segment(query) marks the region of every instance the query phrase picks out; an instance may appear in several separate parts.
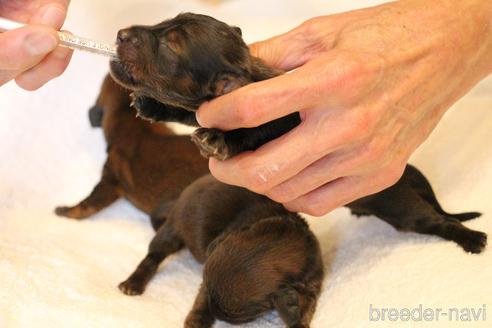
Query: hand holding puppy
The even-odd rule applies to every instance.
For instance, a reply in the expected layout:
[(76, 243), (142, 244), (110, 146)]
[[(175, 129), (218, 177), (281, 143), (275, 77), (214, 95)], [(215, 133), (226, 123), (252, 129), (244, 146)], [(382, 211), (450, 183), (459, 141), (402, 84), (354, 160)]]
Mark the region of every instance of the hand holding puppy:
[(57, 77), (64, 72), (71, 58), (72, 51), (66, 48), (57, 48), (59, 40), (56, 31), (62, 26), (65, 19), (68, 4), (67, 0), (23, 0), (19, 1), (0, 1), (0, 16), (29, 24), (27, 26), (0, 34), (0, 86), (15, 78), (18, 85), (27, 90), (33, 90), (37, 89), (53, 78)]
[(210, 168), (215, 177), (224, 182), (245, 187), (282, 203), (289, 209), (315, 215), (322, 215), (342, 205), (389, 187), (399, 179), (411, 154), (428, 137), (446, 110), (492, 70), (492, 3), (475, 0), (458, 1), (446, 0), (435, 1), (411, 0), (385, 4), (375, 7), (334, 15), (314, 18), (289, 32), (251, 46), (252, 53), (276, 68), (295, 71), (269, 80), (251, 84), (203, 105), (198, 112), (197, 118), (202, 126), (228, 130), (244, 127), (253, 127), (297, 111), (301, 114), (302, 122), (297, 128), (253, 152), (245, 153), (223, 162), (211, 159)]

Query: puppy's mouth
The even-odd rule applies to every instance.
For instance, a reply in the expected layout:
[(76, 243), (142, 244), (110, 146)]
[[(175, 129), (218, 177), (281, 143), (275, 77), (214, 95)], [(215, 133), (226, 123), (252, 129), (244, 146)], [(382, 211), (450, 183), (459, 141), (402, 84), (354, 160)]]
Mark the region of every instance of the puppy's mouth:
[(131, 88), (132, 87), (136, 86), (136, 82), (135, 79), (132, 74), (128, 64), (127, 64), (123, 61), (121, 59), (117, 58), (118, 59), (111, 60), (110, 63), (110, 69), (113, 77), (121, 83), (126, 86)]
[(138, 83), (136, 76), (138, 75), (138, 67), (136, 67), (136, 63), (139, 61), (136, 49), (132, 47), (127, 44), (122, 44), (117, 47), (117, 58), (110, 61), (110, 69), (112, 76), (122, 84), (127, 87), (131, 89), (137, 87)]

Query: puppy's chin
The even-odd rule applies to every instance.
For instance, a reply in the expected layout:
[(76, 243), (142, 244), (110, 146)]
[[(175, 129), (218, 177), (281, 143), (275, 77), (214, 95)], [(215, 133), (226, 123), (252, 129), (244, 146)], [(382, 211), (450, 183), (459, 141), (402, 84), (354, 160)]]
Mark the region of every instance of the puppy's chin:
[(128, 88), (134, 90), (137, 86), (135, 80), (122, 61), (121, 61), (117, 59), (115, 60), (111, 60), (110, 63), (110, 72), (112, 77), (119, 83)]

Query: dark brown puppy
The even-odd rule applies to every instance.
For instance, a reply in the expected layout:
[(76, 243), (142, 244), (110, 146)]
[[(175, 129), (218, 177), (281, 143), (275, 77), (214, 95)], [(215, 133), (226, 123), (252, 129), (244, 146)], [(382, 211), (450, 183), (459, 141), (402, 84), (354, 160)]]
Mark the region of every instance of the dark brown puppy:
[(267, 198), (239, 187), (223, 184), (208, 175), (201, 178), (185, 189), (175, 204), (161, 213), (166, 219), (149, 246), (148, 254), (129, 278), (118, 286), (124, 293), (130, 295), (141, 294), (164, 258), (186, 246), (198, 261), (205, 262), (202, 285), (192, 310), (186, 319), (185, 328), (211, 327), (216, 318), (233, 323), (241, 323), (250, 321), (275, 308), (288, 327), (308, 327), (315, 309), (323, 278), (323, 266), (318, 242), (302, 218)]
[[(208, 163), (198, 152), (188, 136), (175, 135), (165, 124), (153, 124), (135, 117), (135, 112), (130, 106), (129, 92), (114, 82), (108, 74), (104, 81), (95, 106), (90, 110), (89, 114), (92, 126), (102, 125), (107, 145), (108, 156), (103, 169), (101, 181), (96, 185), (90, 195), (76, 206), (70, 207), (58, 207), (55, 211), (58, 215), (72, 218), (81, 219), (94, 214), (121, 197), (125, 197), (138, 208), (150, 215), (159, 206), (177, 198), (184, 188), (199, 177), (208, 172)], [(152, 224), (156, 227), (161, 224), (158, 217), (153, 217)]]
[[(282, 73), (268, 67), (258, 59), (249, 54), (248, 48), (241, 38), (240, 30), (207, 16), (187, 13), (153, 26), (137, 26), (122, 30), (118, 34), (118, 59), (111, 63), (112, 73), (120, 83), (133, 90), (136, 108), (143, 117), (159, 121), (177, 121), (188, 124), (197, 125), (194, 112), (203, 102), (231, 91), (245, 84), (273, 77)], [(382, 192), (364, 198), (348, 205), (355, 213), (376, 215), (400, 230), (436, 235), (457, 243), (469, 252), (478, 253), (486, 246), (486, 234), (465, 228), (459, 221), (479, 217), (479, 213), (467, 213), (456, 216), (444, 212), (438, 203), (428, 182), (418, 170), (408, 165), (402, 178), (396, 185)], [(212, 129), (198, 129), (192, 137), (204, 155), (225, 159), (246, 150), (252, 150), (292, 129), (300, 123), (299, 114), (295, 113), (255, 128), (241, 129), (225, 132)]]
[[(153, 26), (136, 26), (119, 31), (117, 40), (118, 46), (118, 59), (111, 61), (111, 71), (116, 80), (133, 91), (135, 107), (143, 118), (156, 121), (176, 121), (197, 126), (194, 112), (202, 103), (252, 82), (268, 79), (283, 73), (267, 66), (260, 60), (250, 55), (248, 48), (242, 39), (240, 29), (216, 20), (208, 16), (187, 13)], [(198, 129), (193, 135), (193, 141), (197, 143), (203, 155), (226, 159), (246, 150), (253, 150), (265, 143), (285, 133), (300, 123), (300, 114), (296, 113), (255, 128), (240, 129), (223, 133), (215, 129)]]

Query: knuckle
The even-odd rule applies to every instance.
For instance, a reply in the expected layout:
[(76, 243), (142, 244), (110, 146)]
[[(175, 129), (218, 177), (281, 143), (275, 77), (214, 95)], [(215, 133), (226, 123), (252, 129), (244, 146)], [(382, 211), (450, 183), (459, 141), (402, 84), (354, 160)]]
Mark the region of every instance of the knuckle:
[(273, 188), (266, 193), (267, 196), (271, 199), (279, 203), (286, 203), (291, 201), (297, 198), (298, 195), (292, 189), (292, 188), (285, 185), (280, 185)]
[(346, 121), (346, 124), (340, 128), (337, 138), (341, 143), (354, 142), (362, 142), (367, 143), (375, 137), (375, 132), (377, 127), (378, 121), (378, 117), (374, 112), (366, 110), (356, 110), (351, 113), (347, 113), (347, 118), (342, 120)]
[(405, 167), (405, 165), (402, 166), (400, 163), (396, 163), (398, 164), (393, 164), (389, 166), (385, 169), (384, 173), (381, 179), (381, 187), (384, 189), (390, 187), (399, 181), (403, 174)]
[(238, 98), (237, 106), (235, 108), (234, 118), (239, 125), (247, 127), (255, 126), (261, 109), (260, 108), (261, 104), (254, 92), (249, 92), (246, 94), (241, 94)]
[(374, 134), (375, 129), (377, 124), (377, 117), (373, 111), (369, 110), (363, 110), (357, 111), (354, 115), (353, 121), (353, 125), (354, 133), (355, 131), (360, 138), (365, 138), (369, 137)]
[(360, 160), (364, 163), (370, 164), (377, 165), (384, 163), (385, 153), (386, 149), (384, 144), (377, 140), (373, 140), (363, 146), (360, 154), (359, 155)]
[(301, 212), (308, 214), (312, 216), (316, 216), (317, 217), (325, 215), (329, 211), (322, 204), (312, 203), (308, 203), (310, 204), (306, 204), (303, 211)]
[(362, 75), (363, 76), (366, 69), (365, 65), (361, 60), (351, 58), (347, 57), (336, 60), (330, 67), (330, 73), (325, 75), (324, 84), (326, 89), (331, 90), (335, 90), (345, 96), (345, 98), (353, 98), (359, 86)]
[(304, 35), (309, 36), (318, 35), (319, 32), (322, 31), (324, 23), (324, 18), (321, 16), (317, 16), (319, 17), (314, 17), (309, 19), (305, 21), (300, 25), (300, 29), (303, 33)]
[(264, 169), (255, 165), (251, 165), (247, 160), (243, 163), (239, 164), (239, 172), (242, 172), (244, 184), (246, 188), (252, 191), (257, 193), (264, 194), (270, 189), (270, 187), (268, 182), (270, 178), (269, 173)]

